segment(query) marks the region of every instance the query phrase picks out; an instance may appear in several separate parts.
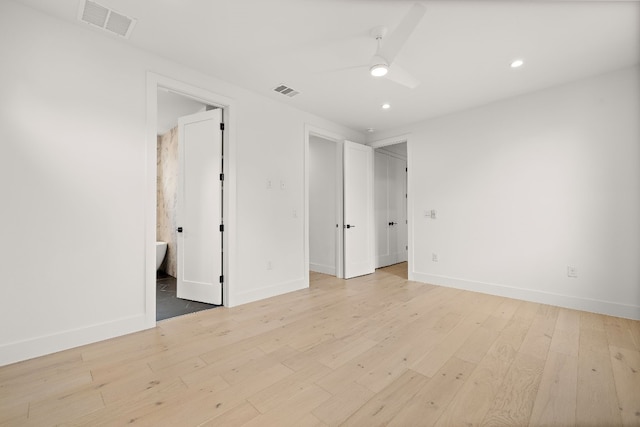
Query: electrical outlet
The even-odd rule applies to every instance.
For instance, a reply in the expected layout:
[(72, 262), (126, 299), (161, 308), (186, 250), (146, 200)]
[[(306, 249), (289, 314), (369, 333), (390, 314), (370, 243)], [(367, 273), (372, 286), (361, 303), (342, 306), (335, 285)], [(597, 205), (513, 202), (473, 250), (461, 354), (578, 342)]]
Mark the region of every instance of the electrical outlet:
[(267, 264), (267, 270), (272, 270), (273, 268), (272, 262), (270, 261), (268, 261)]
[(572, 278), (576, 278), (578, 277), (576, 268), (572, 266), (567, 266), (567, 276)]
[(267, 179), (266, 182), (266, 187), (267, 189), (271, 189), (272, 187), (272, 183), (271, 179)]
[(432, 253), (432, 262), (438, 262), (438, 254), (434, 253)]
[(292, 214), (293, 218), (297, 218), (298, 214), (297, 216), (297, 210), (295, 209), (293, 209)]

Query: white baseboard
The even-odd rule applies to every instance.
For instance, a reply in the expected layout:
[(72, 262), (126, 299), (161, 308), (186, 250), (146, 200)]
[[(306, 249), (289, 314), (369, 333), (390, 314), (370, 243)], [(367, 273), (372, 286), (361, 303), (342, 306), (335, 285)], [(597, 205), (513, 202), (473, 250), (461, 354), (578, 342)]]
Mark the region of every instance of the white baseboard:
[(232, 307), (272, 297), (302, 289), (309, 288), (308, 281), (303, 278), (284, 283), (262, 288), (257, 289), (241, 293), (237, 293), (233, 295), (229, 295), (229, 307)]
[(310, 263), (309, 266), (309, 270), (314, 272), (326, 274), (334, 276), (336, 275), (336, 270), (335, 266), (331, 266), (319, 264)]
[(591, 312), (636, 320), (640, 320), (640, 307), (613, 302), (557, 294), (529, 289), (516, 288), (504, 285), (480, 282), (454, 278), (446, 276), (435, 275), (413, 272), (409, 272), (409, 280), (441, 286), (472, 291), (550, 305)]
[(123, 318), (113, 321), (65, 331), (48, 335), (0, 345), (0, 366), (6, 365), (29, 359), (65, 350), (135, 332), (149, 328), (145, 314)]

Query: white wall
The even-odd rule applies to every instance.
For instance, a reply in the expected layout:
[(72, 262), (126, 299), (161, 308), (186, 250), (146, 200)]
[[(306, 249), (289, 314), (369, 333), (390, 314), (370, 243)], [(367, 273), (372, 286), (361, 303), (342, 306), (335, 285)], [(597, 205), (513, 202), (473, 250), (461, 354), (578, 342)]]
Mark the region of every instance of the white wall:
[(336, 185), (337, 168), (336, 143), (314, 136), (310, 136), (309, 141), (309, 260), (310, 270), (327, 274), (336, 275)]
[[(408, 144), (409, 176), (413, 255), (411, 277), (417, 280), (632, 318), (640, 319), (640, 71), (635, 67), (496, 103), (422, 123), (394, 133), (411, 133)], [(424, 218), (424, 210), (437, 209), (437, 220)], [(578, 278), (567, 277), (567, 265), (577, 268)], [(438, 253), (439, 262), (432, 262), (432, 253)]]
[[(304, 124), (312, 124), (362, 142), (361, 134), (131, 47), (123, 42), (80, 26), (59, 21), (12, 2), (0, 2), (0, 94), (0, 188), (3, 200), (0, 218), (3, 228), (0, 255), (3, 287), (0, 310), (0, 365), (153, 326), (145, 303), (146, 237), (147, 222), (149, 198), (145, 167), (155, 164), (156, 150), (148, 150), (147, 132), (146, 81), (149, 70), (234, 100), (236, 159), (230, 159), (236, 177), (228, 183), (235, 195), (231, 198), (236, 214), (229, 231), (233, 244), (228, 275), (230, 305), (238, 304), (308, 286), (308, 278), (304, 266)], [(266, 190), (265, 181), (285, 182), (285, 189)], [(273, 270), (266, 271), (267, 261), (272, 260)], [(293, 219), (292, 210), (301, 213)]]

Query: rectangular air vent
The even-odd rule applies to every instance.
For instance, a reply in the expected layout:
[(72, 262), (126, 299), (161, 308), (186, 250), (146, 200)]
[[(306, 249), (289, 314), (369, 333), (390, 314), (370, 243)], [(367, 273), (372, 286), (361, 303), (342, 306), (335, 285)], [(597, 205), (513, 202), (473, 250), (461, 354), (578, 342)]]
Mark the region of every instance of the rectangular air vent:
[(103, 6), (95, 2), (88, 0), (80, 2), (80, 7), (78, 13), (78, 19), (83, 22), (104, 30), (108, 32), (128, 39), (136, 23), (135, 19), (127, 16)]
[(273, 89), (275, 91), (281, 94), (285, 95), (289, 97), (292, 97), (298, 94), (299, 94), (299, 92), (285, 85), (281, 84)]

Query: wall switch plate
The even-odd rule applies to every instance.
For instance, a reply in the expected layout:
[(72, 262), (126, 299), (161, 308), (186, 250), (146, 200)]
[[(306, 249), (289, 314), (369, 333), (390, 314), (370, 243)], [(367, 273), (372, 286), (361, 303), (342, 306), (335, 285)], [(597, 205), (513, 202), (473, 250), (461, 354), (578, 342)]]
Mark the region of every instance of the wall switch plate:
[(286, 188), (286, 185), (284, 181), (281, 181), (280, 184), (280, 189), (283, 190)]
[(272, 270), (273, 268), (272, 262), (270, 261), (268, 261), (267, 264), (267, 270)]
[(436, 210), (431, 210), (430, 213), (430, 217), (431, 219), (435, 219), (437, 218), (437, 214)]
[(432, 262), (438, 262), (438, 254), (434, 253), (432, 253)]
[(267, 189), (271, 189), (272, 187), (272, 183), (271, 179), (267, 179), (266, 182), (266, 187)]
[(567, 276), (572, 278), (576, 278), (578, 277), (576, 268), (572, 266), (567, 266)]

